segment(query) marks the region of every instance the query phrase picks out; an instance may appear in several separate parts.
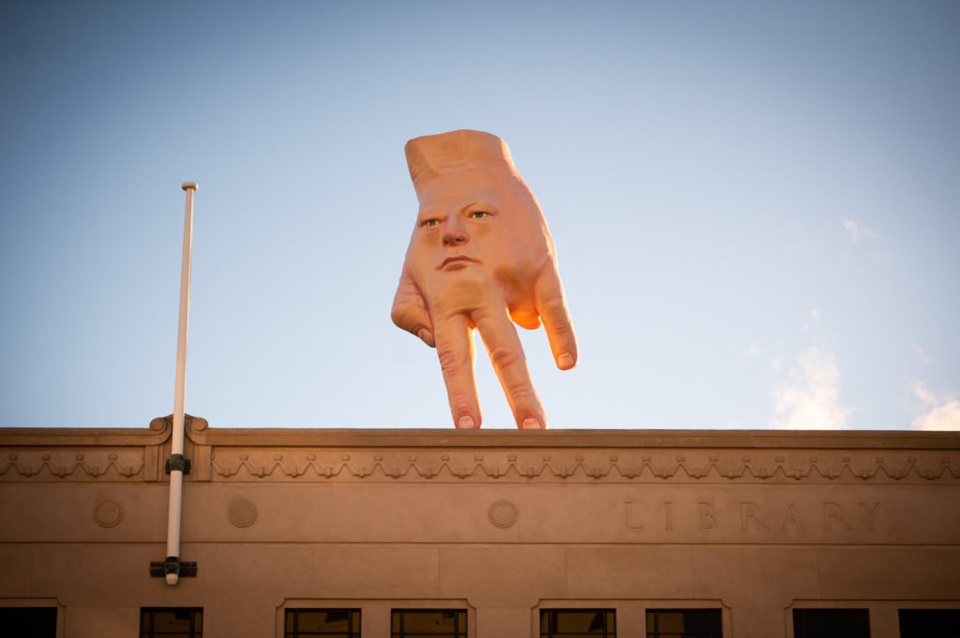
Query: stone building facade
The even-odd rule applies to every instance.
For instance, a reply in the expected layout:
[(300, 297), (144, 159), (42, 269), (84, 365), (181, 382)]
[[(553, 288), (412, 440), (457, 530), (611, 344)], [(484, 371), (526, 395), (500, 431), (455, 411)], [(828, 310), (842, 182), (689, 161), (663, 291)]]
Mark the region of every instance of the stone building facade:
[(4, 429), (0, 439), (0, 622), (41, 627), (35, 635), (80, 638), (127, 636), (283, 637), (312, 636), (511, 638), (585, 636), (651, 637), (806, 638), (829, 626), (864, 625), (871, 638), (942, 636), (960, 615), (960, 433), (592, 430), (535, 431), (220, 429), (188, 417), (181, 559), (196, 564), (197, 573), (173, 586), (150, 574), (150, 564), (165, 559), (168, 490), (164, 464), (170, 449), (171, 419), (155, 419), (149, 429)]

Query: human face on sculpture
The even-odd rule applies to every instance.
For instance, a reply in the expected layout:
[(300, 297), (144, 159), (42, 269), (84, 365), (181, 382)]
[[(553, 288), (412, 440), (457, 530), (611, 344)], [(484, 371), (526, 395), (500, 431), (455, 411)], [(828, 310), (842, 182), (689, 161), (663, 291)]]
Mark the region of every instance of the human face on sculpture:
[[(446, 175), (434, 179), (419, 190), (420, 208), (407, 256), (407, 265), (428, 298), (450, 293), (453, 287), (477, 293), (472, 284), (486, 287), (483, 297), (497, 291), (503, 295), (503, 303), (519, 323), (533, 329), (540, 322), (527, 306), (530, 283), (549, 256), (549, 248), (543, 240), (545, 229), (538, 205), (523, 181), (501, 167), (494, 165)], [(468, 306), (473, 304), (468, 297), (461, 301)]]

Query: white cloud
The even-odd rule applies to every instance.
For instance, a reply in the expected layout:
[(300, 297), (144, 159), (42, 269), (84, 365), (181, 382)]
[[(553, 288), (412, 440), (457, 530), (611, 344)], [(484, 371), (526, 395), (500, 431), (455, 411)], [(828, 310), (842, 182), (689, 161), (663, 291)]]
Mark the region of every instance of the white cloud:
[(941, 397), (929, 390), (924, 383), (917, 381), (912, 388), (914, 395), (922, 402), (924, 412), (913, 419), (912, 424), (913, 429), (943, 431), (955, 431), (960, 430), (960, 400), (949, 397)]
[(844, 228), (849, 234), (853, 243), (857, 244), (862, 237), (875, 237), (876, 233), (855, 220), (851, 219), (844, 219), (842, 223)]
[(832, 353), (822, 347), (810, 347), (797, 358), (797, 365), (790, 369), (786, 377), (772, 392), (774, 411), (770, 423), (772, 427), (782, 429), (846, 429), (852, 409), (840, 407), (840, 375)]

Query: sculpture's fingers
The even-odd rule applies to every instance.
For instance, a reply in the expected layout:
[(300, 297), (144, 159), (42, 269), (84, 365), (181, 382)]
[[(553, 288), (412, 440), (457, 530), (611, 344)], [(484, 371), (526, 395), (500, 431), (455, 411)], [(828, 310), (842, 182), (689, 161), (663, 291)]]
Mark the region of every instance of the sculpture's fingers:
[(392, 307), (391, 317), (395, 325), (415, 335), (432, 348), (436, 345), (432, 321), (424, 298), (419, 288), (415, 283), (405, 267), (402, 272)]
[(535, 302), (547, 334), (553, 356), (558, 368), (565, 370), (575, 367), (578, 359), (577, 343), (571, 319), (567, 307), (561, 282), (555, 265), (550, 265), (542, 271), (535, 285)]
[(474, 375), (474, 349), (471, 329), (465, 316), (460, 313), (437, 322), (435, 335), (437, 351), (448, 395), (449, 403), (455, 426), (459, 428), (479, 428), (481, 424), (481, 416)]
[(530, 376), (521, 342), (507, 312), (503, 310), (489, 312), (484, 309), (474, 311), (473, 318), (490, 356), (491, 362), (503, 388), (514, 415), (517, 426), (522, 429), (546, 429), (546, 421), (542, 406)]

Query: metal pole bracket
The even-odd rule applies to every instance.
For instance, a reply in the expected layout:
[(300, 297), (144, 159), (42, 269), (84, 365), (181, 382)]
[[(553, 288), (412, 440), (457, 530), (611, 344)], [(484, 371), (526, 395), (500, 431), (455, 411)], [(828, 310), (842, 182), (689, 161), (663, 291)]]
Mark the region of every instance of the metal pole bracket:
[(181, 577), (197, 577), (198, 568), (196, 562), (190, 561), (182, 561), (177, 557), (168, 557), (163, 561), (151, 561), (150, 566), (150, 577), (164, 577), (168, 574), (175, 574)]
[(191, 464), (190, 459), (185, 458), (183, 454), (172, 454), (166, 461), (165, 468), (166, 474), (170, 474), (174, 470), (180, 471), (185, 475), (190, 475)]

